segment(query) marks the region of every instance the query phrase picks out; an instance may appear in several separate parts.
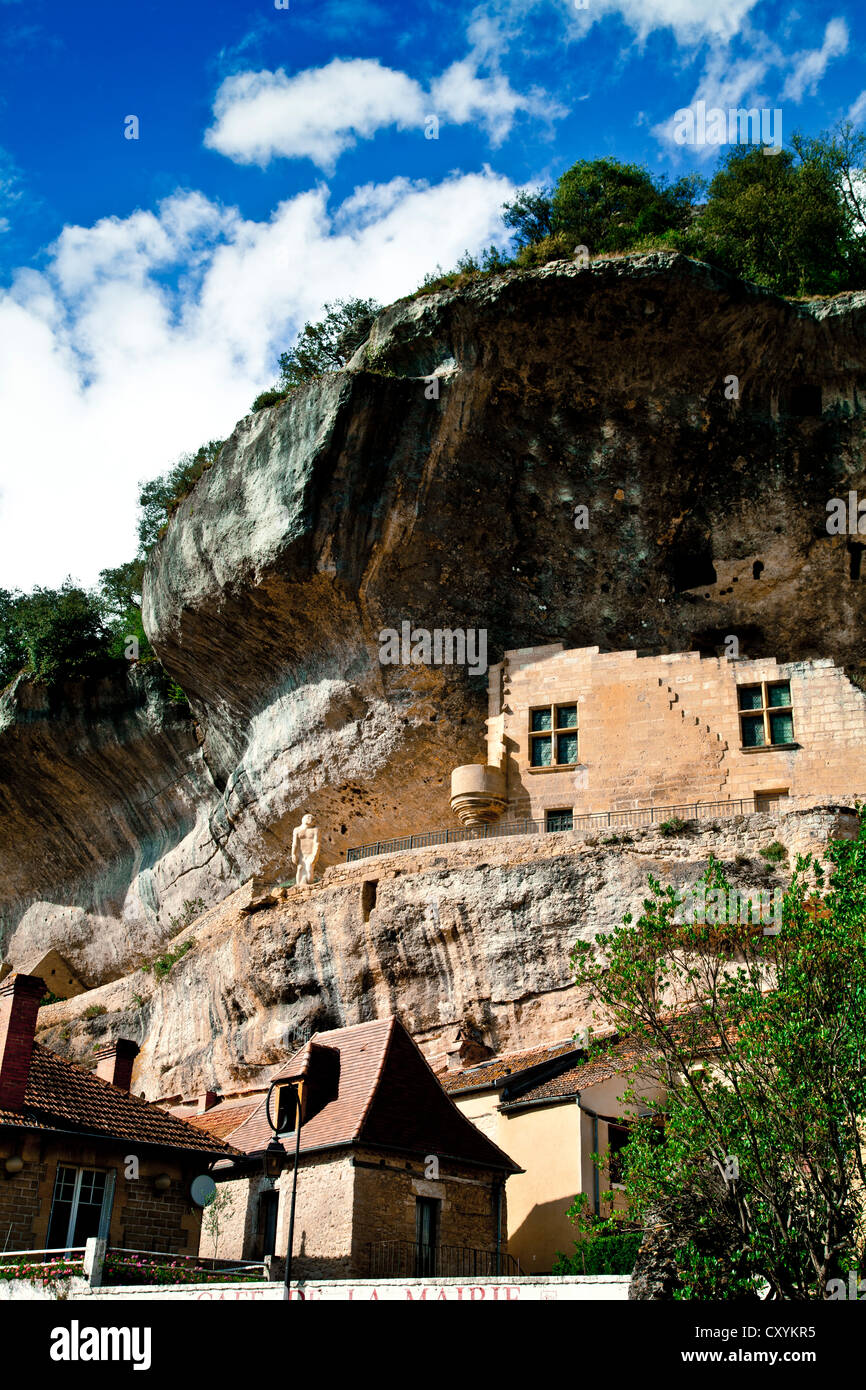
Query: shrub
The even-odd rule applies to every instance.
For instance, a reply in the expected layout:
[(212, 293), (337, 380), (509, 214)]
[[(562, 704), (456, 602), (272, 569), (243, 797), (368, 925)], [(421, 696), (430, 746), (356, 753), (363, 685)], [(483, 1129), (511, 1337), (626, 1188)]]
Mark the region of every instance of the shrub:
[(634, 1266), (642, 1240), (641, 1232), (618, 1232), (611, 1234), (591, 1235), (575, 1242), (575, 1253), (569, 1256), (558, 1251), (552, 1270), (552, 1274), (567, 1275), (621, 1275), (630, 1274)]
[(678, 817), (672, 817), (661, 823), (658, 828), (661, 835), (665, 837), (670, 837), (682, 834), (687, 828), (688, 822)]
[(158, 957), (153, 961), (145, 964), (141, 967), (144, 972), (149, 973), (152, 969), (156, 979), (162, 979), (169, 973), (173, 966), (189, 952), (195, 943), (192, 939), (180, 945), (175, 951), (169, 951)]
[(263, 409), (268, 408), (286, 399), (288, 392), (284, 390), (273, 388), (273, 389), (262, 391), (254, 400), (251, 408), (252, 412), (256, 413)]
[(185, 454), (165, 473), (140, 485), (139, 498), (140, 514), (138, 528), (140, 552), (145, 557), (160, 538), (174, 512), (202, 475), (219, 457), (224, 441), (212, 440), (204, 444), (193, 454)]
[(778, 841), (773, 841), (767, 846), (759, 850), (760, 855), (769, 863), (778, 863), (787, 856), (787, 849)]
[(90, 1006), (84, 1011), (84, 1018), (91, 1019), (107, 1014), (107, 1009), (104, 1005), (95, 1004)]

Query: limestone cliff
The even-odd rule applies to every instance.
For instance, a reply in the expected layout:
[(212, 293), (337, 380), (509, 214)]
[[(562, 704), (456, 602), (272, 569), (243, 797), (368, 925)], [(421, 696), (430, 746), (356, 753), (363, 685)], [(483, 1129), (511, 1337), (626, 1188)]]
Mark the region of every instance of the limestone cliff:
[[(826, 502), (855, 488), (865, 493), (866, 295), (794, 305), (670, 253), (513, 273), (397, 304), (384, 313), (347, 370), (307, 385), (280, 405), (244, 419), (174, 517), (147, 570), (144, 625), (164, 665), (189, 695), (195, 722), (178, 728), (137, 697), (123, 719), (97, 705), (43, 720), (37, 735), (19, 689), (4, 705), (0, 855), (4, 951), (14, 965), (34, 940), (55, 945), (93, 983), (117, 977), (170, 932), (170, 917), (195, 896), (211, 904), (255, 872), (282, 878), (297, 813), (312, 810), (326, 831), (325, 863), (338, 863), (347, 845), (448, 822), (448, 774), (453, 766), (483, 756), (484, 680), (455, 667), (380, 666), (377, 633), (407, 620), (420, 628), (486, 628), (491, 662), (506, 649), (548, 641), (648, 651), (714, 650), (735, 633), (743, 656), (833, 657), (857, 675), (864, 591), (858, 542), (826, 534)], [(575, 507), (587, 507), (587, 529), (575, 528)]]
[[(468, 1026), (495, 1052), (566, 1038), (590, 1017), (572, 981), (569, 956), (575, 941), (618, 926), (626, 910), (639, 916), (649, 873), (682, 887), (696, 882), (711, 852), (723, 862), (731, 882), (743, 891), (768, 890), (786, 880), (787, 862), (777, 874), (767, 867), (759, 851), (778, 838), (793, 863), (797, 853), (822, 852), (830, 834), (850, 833), (853, 818), (827, 807), (779, 816), (757, 815), (702, 825), (673, 840), (648, 827), (622, 835), (579, 836), (570, 832), (453, 844), (330, 868), (322, 882), (308, 889), (288, 889), (281, 900), (258, 908), (244, 889), (205, 914), (177, 939), (191, 947), (161, 980), (143, 971), (74, 999), (42, 1009), (42, 1042), (87, 1063), (97, 1041), (125, 1035), (142, 1043), (133, 1084), (150, 1098), (192, 1097), (214, 1087), (228, 1094), (253, 1086), (308, 1033), (398, 1012), (434, 1065), (441, 1065), (456, 1026)], [(95, 1006), (106, 1012), (88, 1020)]]

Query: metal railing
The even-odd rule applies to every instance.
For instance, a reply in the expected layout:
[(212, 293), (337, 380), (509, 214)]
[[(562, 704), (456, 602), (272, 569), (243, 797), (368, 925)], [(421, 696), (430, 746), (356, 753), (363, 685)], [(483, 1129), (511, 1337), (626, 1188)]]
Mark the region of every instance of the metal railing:
[(527, 819), (479, 826), (434, 830), (351, 848), (347, 852), (347, 862), (355, 862), (385, 854), (465, 841), (495, 839), (506, 836), (548, 833), (563, 833), (563, 828), (583, 834), (602, 829), (623, 829), (636, 828), (677, 818), (686, 821), (713, 819), (756, 813), (756, 799), (752, 797), (735, 800), (649, 807), (574, 815), (571, 827), (549, 827), (543, 819)]
[(387, 1240), (368, 1244), (370, 1277), (392, 1278), (411, 1277), (440, 1277), (518, 1276), (522, 1273), (519, 1261), (507, 1253), (462, 1246), (429, 1245), (407, 1240)]

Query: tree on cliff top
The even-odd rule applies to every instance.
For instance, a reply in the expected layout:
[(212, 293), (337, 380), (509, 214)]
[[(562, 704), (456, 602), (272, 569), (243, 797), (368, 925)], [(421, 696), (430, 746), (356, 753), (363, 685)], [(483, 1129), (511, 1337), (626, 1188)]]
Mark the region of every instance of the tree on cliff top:
[(325, 315), (320, 321), (306, 323), (293, 347), (280, 355), (280, 389), (287, 391), (324, 373), (341, 369), (369, 335), (374, 320), (382, 307), (373, 299), (354, 298), (324, 305)]
[[(801, 1300), (841, 1296), (831, 1283), (863, 1260), (866, 1179), (860, 1129), (866, 1109), (866, 815), (862, 814), (858, 839), (829, 843), (830, 887), (820, 904), (813, 894), (824, 891), (825, 877), (809, 857), (799, 858), (789, 883), (777, 934), (740, 919), (717, 925), (685, 920), (678, 894), (652, 878), (640, 919), (574, 948), (575, 975), (619, 1032), (646, 1050), (634, 1067), (628, 1098), (636, 1098), (638, 1080), (654, 1082), (662, 1090), (665, 1142), (659, 1145), (657, 1122), (637, 1121), (623, 1155), (623, 1176), (631, 1219), (661, 1213), (681, 1244), (678, 1298), (729, 1298), (753, 1293), (766, 1281), (771, 1297)], [(712, 859), (704, 877), (706, 888), (732, 898), (720, 866)]]
[(654, 178), (642, 167), (608, 158), (578, 161), (562, 174), (553, 190), (520, 191), (514, 201), (503, 205), (503, 222), (512, 230), (518, 251), (517, 264), (529, 266), (554, 257), (572, 256), (575, 245), (585, 245), (591, 255), (628, 251), (649, 238), (686, 230), (692, 219), (694, 200), (703, 185), (698, 175), (688, 175), (671, 184), (662, 178)]
[(109, 660), (111, 635), (106, 625), (99, 597), (67, 579), (58, 590), (36, 587), (29, 595), (0, 591), (0, 687), (4, 686), (22, 669), (26, 669), (51, 686), (62, 678), (82, 675), (96, 670)]
[(849, 129), (847, 136), (792, 137), (792, 147), (768, 157), (761, 147), (733, 146), (724, 156), (710, 184), (708, 201), (683, 248), (741, 277), (785, 295), (831, 294), (863, 285), (866, 266), (863, 243), (866, 227), (859, 183), (852, 162), (862, 145)]

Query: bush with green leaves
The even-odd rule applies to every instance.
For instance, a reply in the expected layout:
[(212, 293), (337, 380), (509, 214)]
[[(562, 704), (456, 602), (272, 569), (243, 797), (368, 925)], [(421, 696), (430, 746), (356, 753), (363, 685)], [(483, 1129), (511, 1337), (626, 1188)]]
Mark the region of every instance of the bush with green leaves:
[[(622, 1103), (624, 1111), (640, 1097), (651, 1118), (633, 1120), (630, 1141), (622, 1152), (622, 1179), (632, 1220), (662, 1208), (684, 1240), (677, 1298), (726, 1298), (760, 1294), (787, 1300), (825, 1299), (831, 1281), (862, 1265), (866, 1254), (866, 1161), (861, 1146), (866, 1097), (866, 814), (861, 810), (859, 838), (830, 842), (830, 878), (810, 856), (799, 857), (784, 895), (780, 931), (762, 932), (748, 917), (726, 924), (723, 941), (713, 925), (680, 921), (681, 893), (651, 877), (641, 916), (590, 943), (578, 942), (572, 957), (577, 987), (592, 999), (597, 1013), (636, 1049)], [(705, 889), (731, 893), (720, 864), (711, 858), (702, 879)], [(664, 1122), (664, 1142), (659, 1143), (659, 1119)]]
[(676, 816), (673, 816), (660, 823), (658, 827), (659, 833), (664, 837), (674, 837), (682, 834), (688, 829), (688, 822)]
[(787, 851), (784, 845), (776, 840), (759, 850), (759, 854), (770, 864), (780, 862), (787, 857)]
[(632, 1272), (642, 1239), (641, 1232), (613, 1230), (590, 1234), (574, 1242), (575, 1247), (574, 1254), (568, 1255), (558, 1251), (551, 1272), (556, 1275), (624, 1275)]
[(194, 453), (183, 454), (171, 468), (157, 477), (140, 485), (138, 534), (140, 555), (146, 557), (164, 532), (172, 515), (205, 471), (212, 467), (221, 452), (224, 440), (210, 440)]

